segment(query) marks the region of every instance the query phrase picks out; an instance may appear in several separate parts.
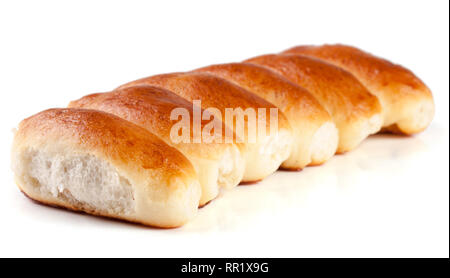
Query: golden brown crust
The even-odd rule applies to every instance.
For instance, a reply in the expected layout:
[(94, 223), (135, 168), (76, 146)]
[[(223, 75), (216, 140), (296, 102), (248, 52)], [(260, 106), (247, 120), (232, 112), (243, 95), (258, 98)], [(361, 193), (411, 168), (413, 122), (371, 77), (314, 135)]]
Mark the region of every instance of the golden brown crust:
[(243, 186), (254, 185), (262, 181), (262, 179), (258, 179), (258, 180), (247, 181), (243, 181), (238, 185)]
[(251, 63), (258, 64), (269, 68), (284, 76), (293, 82), (305, 88), (314, 95), (325, 108), (334, 116), (336, 121), (336, 116), (341, 117), (339, 120), (346, 121), (354, 120), (362, 116), (365, 117), (381, 112), (381, 107), (376, 97), (369, 92), (354, 76), (344, 70), (332, 65), (313, 58), (296, 55), (277, 55), (273, 54), (256, 57), (245, 61)]
[[(242, 166), (244, 162), (239, 151), (244, 150), (244, 145), (239, 143), (233, 144), (226, 140), (226, 136), (234, 137), (232, 132), (223, 132), (219, 142), (205, 142), (202, 138), (204, 127), (211, 122), (202, 119), (202, 114), (206, 113), (198, 108), (195, 114), (193, 104), (181, 97), (165, 89), (153, 86), (141, 85), (116, 90), (109, 93), (92, 94), (70, 103), (68, 107), (74, 107), (94, 109), (110, 113), (143, 127), (161, 138), (168, 144), (178, 149), (190, 160), (197, 172), (200, 183), (202, 187), (201, 205), (216, 197), (219, 192), (219, 187), (230, 188), (236, 186), (241, 179), (244, 171)], [(181, 124), (189, 130), (187, 141), (178, 142), (173, 136), (173, 126)], [(179, 118), (172, 119), (172, 112), (183, 110), (183, 121), (189, 117), (188, 122), (181, 122)], [(227, 172), (222, 172), (223, 160), (231, 166)], [(199, 134), (195, 133), (194, 129), (198, 119), (200, 123)], [(222, 129), (226, 127), (220, 122)]]
[(285, 77), (291, 81), (307, 89), (332, 116), (334, 122), (339, 130), (339, 141), (337, 152), (342, 153), (354, 149), (363, 140), (369, 135), (379, 131), (382, 123), (382, 111), (378, 98), (370, 93), (353, 75), (346, 71), (331, 64), (322, 61), (318, 59), (299, 55), (277, 55), (264, 55), (247, 60), (246, 62), (257, 64), (269, 68)]
[(131, 123), (111, 114), (93, 110), (69, 108), (70, 109), (51, 109), (41, 112), (22, 121), (15, 135), (15, 147), (21, 147), (32, 146), (36, 148), (54, 143), (56, 146), (60, 142), (73, 145), (74, 149), (78, 146), (84, 150), (110, 161), (116, 166), (127, 169), (129, 173), (139, 175), (148, 170), (155, 170), (160, 174), (164, 173), (164, 179), (169, 179), (173, 176), (179, 175), (193, 178), (197, 177), (188, 159), (175, 149), (169, 146), (160, 139), (143, 128)]
[[(172, 126), (176, 121), (170, 118), (171, 113), (174, 109), (181, 108), (185, 109), (190, 113), (191, 128), (193, 125), (194, 118), (192, 104), (185, 99), (165, 89), (153, 86), (149, 86), (141, 85), (120, 89), (107, 93), (98, 93), (85, 96), (78, 100), (70, 102), (69, 107), (94, 109), (110, 113), (132, 122), (147, 129), (158, 136), (171, 145), (182, 150), (190, 155), (207, 159), (218, 159), (226, 149), (230, 147), (230, 144), (222, 143), (204, 143), (200, 145), (195, 143), (175, 143), (170, 139), (170, 133)], [(210, 121), (201, 120), (201, 130)], [(193, 128), (190, 129), (191, 142), (193, 142)], [(225, 142), (224, 137), (222, 142)]]
[[(371, 92), (379, 97), (385, 109), (387, 109), (385, 117), (385, 127), (392, 126), (393, 131), (398, 128), (394, 126), (398, 121), (403, 120), (397, 114), (407, 106), (412, 104), (412, 102), (424, 100), (432, 102), (432, 96), (431, 92), (423, 82), (409, 70), (400, 65), (395, 64), (385, 59), (378, 57), (354, 47), (337, 44), (335, 45), (309, 46), (302, 46), (294, 47), (283, 52), (283, 53), (307, 55), (321, 59), (340, 67), (354, 74)], [(404, 133), (414, 133), (422, 130), (426, 126), (418, 126), (418, 130), (403, 130)]]
[(294, 47), (283, 52), (289, 54), (299, 54), (313, 56), (327, 61), (337, 65), (349, 71), (359, 78), (370, 87), (377, 86), (386, 85), (393, 82), (398, 83), (402, 83), (409, 86), (414, 89), (420, 89), (414, 93), (423, 93), (430, 96), (425, 84), (409, 70), (399, 65), (393, 63), (385, 59), (380, 58), (354, 47), (337, 44), (335, 45), (311, 46), (302, 46)]
[[(334, 147), (337, 143), (337, 132), (329, 114), (317, 100), (305, 89), (295, 84), (284, 77), (267, 68), (258, 65), (247, 63), (230, 63), (209, 66), (195, 70), (197, 72), (206, 72), (225, 79), (257, 95), (278, 106), (288, 119), (292, 128), (294, 136), (290, 157), (281, 165), (282, 169), (292, 169), (296, 170), (301, 169), (314, 161), (324, 161), (333, 155), (336, 150)], [(329, 145), (319, 145), (314, 143), (318, 141), (325, 141)], [(326, 125), (329, 129), (326, 135), (320, 136), (324, 131)], [(315, 155), (320, 152), (319, 156)]]
[(261, 66), (247, 63), (231, 63), (227, 64), (212, 65), (195, 70), (201, 72), (205, 72), (213, 74), (228, 80), (267, 100), (280, 108), (289, 118), (289, 114), (292, 113), (292, 119), (313, 121), (322, 123), (331, 119), (328, 113), (312, 95), (305, 89), (295, 84), (278, 74)]
[[(191, 72), (156, 75), (131, 82), (121, 86), (120, 89), (138, 85), (151, 85), (161, 87), (169, 90), (191, 102), (201, 101), (201, 107), (210, 112), (219, 119), (235, 133), (234, 138), (243, 143), (244, 149), (241, 153), (245, 163), (244, 174), (242, 180), (247, 181), (261, 179), (273, 173), (290, 155), (292, 136), (292, 129), (285, 115), (274, 105), (260, 97), (226, 80), (207, 73)], [(256, 119), (249, 116), (243, 116), (243, 113), (250, 113), (256, 116), (259, 108), (264, 108), (267, 114), (277, 110), (277, 133), (271, 128), (272, 116), (266, 116), (266, 121), (252, 125), (248, 123)], [(265, 123), (266, 130), (264, 135), (258, 129)], [(238, 124), (236, 115), (244, 121)]]
[[(199, 202), (201, 191), (196, 172), (191, 164), (185, 156), (145, 129), (111, 114), (94, 110), (70, 108), (66, 109), (51, 109), (41, 112), (22, 121), (19, 125), (18, 130), (15, 134), (12, 151), (12, 162), (16, 182), (21, 190), (33, 199), (40, 202), (97, 215), (121, 219), (152, 226), (165, 227), (176, 227), (183, 224), (195, 215)], [(117, 212), (94, 205), (77, 199), (67, 198), (66, 193), (70, 195), (70, 191), (66, 191), (62, 194), (52, 192), (45, 189), (52, 181), (32, 177), (33, 167), (28, 156), (29, 151), (38, 151), (42, 154), (57, 158), (62, 157), (68, 161), (81, 155), (89, 155), (110, 165), (117, 174), (129, 183), (122, 186), (131, 186), (133, 203), (128, 207), (129, 211), (125, 212)], [(65, 178), (62, 175), (51, 179)], [(92, 178), (86, 175), (86, 179)]]
[[(162, 74), (140, 79), (120, 86), (119, 88), (123, 88), (138, 85), (152, 85), (165, 88), (190, 101), (197, 100), (202, 100), (202, 108), (213, 107), (218, 108), (222, 113), (222, 119), (225, 123), (225, 109), (239, 107), (243, 109), (250, 108), (277, 108), (273, 104), (256, 95), (251, 93), (244, 89), (221, 78), (205, 73), (186, 72), (188, 73), (180, 73)], [(285, 116), (280, 111), (278, 127), (290, 129), (290, 127)]]

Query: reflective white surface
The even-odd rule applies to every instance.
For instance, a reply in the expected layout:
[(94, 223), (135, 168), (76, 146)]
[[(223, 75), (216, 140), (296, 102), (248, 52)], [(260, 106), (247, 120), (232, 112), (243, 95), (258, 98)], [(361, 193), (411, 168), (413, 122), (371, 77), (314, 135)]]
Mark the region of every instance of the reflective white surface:
[[(42, 1), (0, 1), (0, 90), (2, 97), (0, 116), (0, 256), (63, 256), (194, 257), (226, 256), (231, 257), (348, 257), (449, 256), (449, 14), (448, 1), (401, 1), (381, 0), (370, 6), (364, 1), (226, 1), (205, 1), (196, 4), (191, 1), (144, 1), (140, 2), (88, 1)], [(21, 194), (13, 182), (9, 158), (12, 135), (10, 131), (24, 118), (49, 107), (62, 107), (86, 94), (110, 90), (122, 83), (152, 74), (188, 70), (214, 63), (237, 61), (261, 54), (280, 51), (296, 44), (325, 44), (339, 42), (355, 45), (406, 66), (423, 79), (433, 92), (436, 102), (436, 115), (432, 124), (425, 132), (413, 137), (378, 135), (370, 137), (357, 149), (344, 155), (335, 156), (325, 165), (307, 168), (300, 172), (278, 172), (256, 185), (242, 186), (225, 193), (201, 210), (194, 220), (182, 228), (167, 230), (150, 228), (66, 211), (35, 204)]]
[(96, 256), (317, 256), (427, 256), (444, 255), (448, 247), (448, 143), (448, 132), (436, 126), (432, 127), (420, 136), (410, 137), (376, 135), (369, 138), (355, 151), (335, 157), (325, 165), (307, 168), (300, 172), (278, 172), (258, 184), (242, 186), (226, 192), (201, 210), (194, 220), (181, 228), (168, 230), (156, 229), (69, 212), (36, 204), (27, 199), (13, 186), (11, 178), (1, 191), (2, 235), (2, 250), (8, 249), (9, 255), (20, 256), (74, 256), (82, 254)]

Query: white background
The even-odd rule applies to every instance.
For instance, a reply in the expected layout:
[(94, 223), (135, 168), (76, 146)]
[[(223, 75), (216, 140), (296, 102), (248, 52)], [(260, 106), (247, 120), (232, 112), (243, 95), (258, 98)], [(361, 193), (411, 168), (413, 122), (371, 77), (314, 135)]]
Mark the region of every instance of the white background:
[[(0, 135), (0, 256), (84, 256), (207, 257), (211, 256), (302, 257), (380, 257), (449, 256), (449, 1), (239, 1), (141, 1), (29, 1), (0, 1), (0, 90), (1, 96)], [(334, 158), (324, 166), (308, 168), (299, 173), (279, 172), (255, 186), (242, 186), (223, 195), (200, 211), (196, 219), (182, 228), (169, 230), (153, 229), (64, 211), (38, 205), (25, 198), (14, 185), (10, 168), (9, 156), (12, 137), (11, 129), (24, 118), (49, 107), (64, 107), (69, 101), (90, 93), (109, 90), (127, 81), (158, 73), (188, 70), (214, 63), (237, 61), (261, 54), (279, 51), (298, 44), (336, 43), (352, 44), (406, 66), (415, 72), (433, 91), (437, 106), (437, 113), (431, 126), (423, 133), (413, 137), (374, 136), (365, 141), (357, 150)]]

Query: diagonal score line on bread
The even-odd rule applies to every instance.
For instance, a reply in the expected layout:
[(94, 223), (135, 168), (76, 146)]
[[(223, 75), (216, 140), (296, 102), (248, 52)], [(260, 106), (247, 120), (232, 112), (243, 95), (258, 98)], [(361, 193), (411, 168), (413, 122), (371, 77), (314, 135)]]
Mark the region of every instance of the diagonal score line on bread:
[[(269, 109), (277, 107), (260, 97), (226, 80), (207, 73), (203, 73), (187, 72), (188, 73), (179, 73), (163, 74), (140, 79), (126, 84), (119, 87), (119, 89), (139, 85), (151, 85), (165, 88), (190, 101), (200, 100), (204, 109), (211, 107), (217, 109), (213, 114), (218, 113), (225, 125), (230, 128), (235, 132), (234, 118), (225, 117), (228, 109), (240, 108), (244, 110), (248, 108), (256, 110), (260, 108), (264, 108)], [(291, 150), (291, 143), (293, 139), (292, 130), (288, 121), (283, 113), (279, 110), (278, 115), (278, 124), (276, 134), (268, 133), (264, 135), (257, 134), (255, 143), (244, 142), (246, 148), (243, 154), (245, 161), (245, 170), (242, 182), (252, 182), (261, 180), (276, 171), (283, 162), (289, 157)], [(245, 125), (245, 134), (250, 134), (255, 127), (250, 125)], [(266, 121), (268, 130), (270, 124)]]
[[(152, 86), (134, 86), (127, 88), (120, 89), (107, 93), (100, 93), (88, 95), (70, 103), (69, 107), (87, 108), (99, 110), (113, 114), (145, 128), (166, 142), (179, 150), (190, 160), (197, 172), (202, 189), (202, 195), (200, 201), (201, 207), (218, 196), (220, 188), (232, 188), (239, 184), (242, 179), (244, 170), (244, 163), (239, 150), (243, 148), (242, 144), (224, 143), (193, 143), (193, 129), (190, 127), (190, 143), (179, 142), (175, 144), (171, 138), (171, 130), (173, 123), (171, 119), (171, 112), (180, 108), (184, 109), (189, 113), (191, 122), (187, 124), (193, 127), (194, 113), (192, 104), (185, 99), (165, 89)], [(201, 130), (206, 125), (206, 121), (201, 121)]]
[(334, 123), (330, 115), (310, 93), (305, 89), (297, 85), (280, 75), (264, 67), (247, 63), (230, 63), (213, 65), (194, 70), (200, 72), (206, 72), (228, 80), (267, 100), (280, 108), (289, 120), (290, 124), (293, 129), (294, 137), (291, 154), (287, 160), (283, 162), (282, 167), (286, 169), (301, 169), (308, 165), (318, 165), (323, 163), (333, 156), (336, 152), (338, 141), (338, 132)]
[(400, 65), (394, 64), (385, 59), (373, 55), (351, 46), (338, 44), (334, 45), (310, 46), (299, 46), (291, 48), (282, 53), (297, 54), (310, 56), (321, 59), (344, 69), (350, 72), (375, 95), (379, 98), (383, 108), (383, 113), (384, 121), (383, 126), (385, 130), (397, 133), (412, 134), (423, 131), (431, 122), (434, 116), (435, 109), (432, 94), (428, 87), (416, 76), (409, 70)]
[(171, 147), (145, 129), (111, 114), (93, 110), (68, 108), (70, 109), (52, 109), (41, 112), (22, 121), (14, 137), (12, 152), (12, 165), (17, 185), (29, 197), (39, 202), (102, 216), (111, 217), (158, 227), (176, 227), (182, 225), (195, 216), (199, 203), (201, 190), (195, 170), (187, 158), (175, 148)]
[(342, 153), (356, 148), (366, 137), (379, 131), (382, 124), (382, 109), (377, 97), (373, 95), (350, 73), (333, 65), (314, 58), (296, 55), (287, 55), (268, 54), (246, 60), (245, 62), (256, 64), (269, 68), (309, 91), (331, 115), (339, 131), (339, 142), (337, 152)]

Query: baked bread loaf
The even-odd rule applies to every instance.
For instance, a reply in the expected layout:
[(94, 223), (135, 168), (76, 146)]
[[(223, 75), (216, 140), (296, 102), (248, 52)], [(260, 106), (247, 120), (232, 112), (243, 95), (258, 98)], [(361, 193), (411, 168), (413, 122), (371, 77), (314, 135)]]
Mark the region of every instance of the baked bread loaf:
[[(240, 144), (225, 143), (225, 139), (220, 143), (195, 142), (193, 129), (194, 113), (192, 104), (183, 98), (165, 89), (152, 86), (134, 86), (107, 93), (91, 94), (70, 103), (69, 107), (87, 108), (99, 110), (113, 114), (145, 128), (184, 154), (191, 162), (197, 172), (202, 189), (202, 193), (200, 201), (201, 206), (213, 199), (219, 194), (219, 188), (231, 188), (239, 184), (242, 179), (244, 170), (244, 163), (239, 150)], [(171, 113), (176, 109), (185, 109), (189, 114), (189, 119), (183, 128), (189, 128), (187, 142), (175, 140), (171, 135), (175, 121), (171, 119)], [(207, 121), (200, 121), (202, 131)]]
[(238, 85), (278, 106), (288, 119), (293, 131), (294, 137), (291, 154), (287, 160), (283, 162), (282, 168), (291, 170), (304, 168), (307, 164), (317, 165), (321, 164), (333, 156), (336, 151), (338, 140), (338, 132), (334, 123), (330, 115), (310, 93), (305, 89), (293, 83), (282, 76), (268, 69), (258, 65), (246, 63), (229, 63), (223, 64), (213, 65), (198, 69), (196, 71), (209, 73), (223, 78)]
[(284, 76), (293, 82), (307, 89), (327, 110), (332, 116), (339, 131), (339, 143), (337, 152), (342, 153), (354, 149), (368, 136), (379, 131), (382, 124), (382, 114), (381, 106), (376, 96), (372, 95), (353, 75), (346, 71), (333, 65), (311, 57), (296, 55), (264, 55), (247, 60), (246, 62), (261, 65), (267, 67)]
[(366, 137), (381, 130), (410, 134), (420, 132), (430, 124), (434, 115), (433, 97), (426, 85), (407, 69), (353, 47), (342, 45), (325, 45), (321, 46), (298, 46), (277, 54), (259, 56), (240, 63), (213, 65), (189, 72), (156, 75), (127, 83), (110, 92), (88, 95), (70, 103), (67, 109), (49, 109), (23, 120), (14, 135), (11, 158), (15, 181), (22, 192), (28, 197), (41, 203), (96, 215), (165, 228), (181, 226), (195, 216), (199, 206), (205, 205), (219, 194), (221, 188), (232, 188), (240, 182), (248, 183), (261, 180), (280, 168), (295, 170), (325, 162), (336, 152), (341, 153), (354, 149)]
[[(273, 109), (277, 111), (277, 107), (263, 99), (234, 84), (223, 79), (209, 74), (203, 73), (187, 72), (189, 73), (175, 73), (158, 75), (145, 78), (134, 81), (121, 86), (122, 89), (127, 87), (139, 85), (153, 85), (167, 89), (192, 102), (197, 100), (201, 100), (201, 106), (215, 116), (224, 122), (226, 126), (233, 130), (246, 147), (243, 152), (245, 163), (245, 170), (243, 178), (243, 182), (254, 182), (262, 179), (276, 171), (282, 163), (289, 157), (292, 138), (292, 131), (287, 119), (281, 111), (278, 111), (278, 115), (277, 127), (273, 127), (269, 120), (269, 115), (270, 111), (266, 111), (267, 119), (262, 127), (267, 129), (264, 135), (256, 130), (257, 126), (249, 124), (249, 118), (245, 117), (245, 123), (241, 130), (237, 127), (237, 117), (228, 117), (230, 110), (241, 109), (241, 111), (249, 111), (248, 108), (256, 114), (259, 108), (267, 110)], [(269, 132), (270, 126), (275, 129), (276, 128), (275, 132)], [(256, 138), (249, 138), (249, 135), (254, 135)]]
[(335, 45), (309, 46), (299, 46), (287, 50), (283, 53), (308, 55), (321, 59), (340, 67), (350, 72), (374, 94), (378, 97), (383, 107), (384, 129), (393, 132), (407, 134), (413, 134), (423, 131), (430, 123), (434, 116), (434, 103), (431, 91), (424, 83), (409, 70), (400, 65), (394, 64), (384, 59), (380, 58), (354, 47), (339, 44)]
[(98, 111), (82, 109), (51, 109), (39, 113), (22, 121), (15, 133), (12, 150), (12, 166), (18, 186), (30, 198), (45, 204), (58, 206), (73, 210), (135, 222), (158, 227), (176, 227), (182, 225), (195, 215), (198, 207), (201, 191), (195, 170), (187, 158), (174, 148), (169, 146), (145, 129), (113, 115)]

